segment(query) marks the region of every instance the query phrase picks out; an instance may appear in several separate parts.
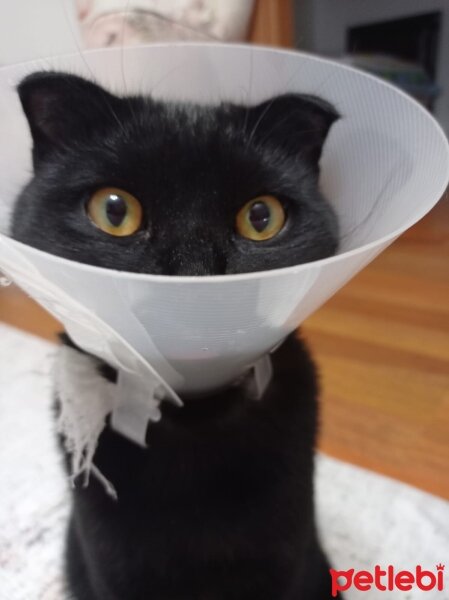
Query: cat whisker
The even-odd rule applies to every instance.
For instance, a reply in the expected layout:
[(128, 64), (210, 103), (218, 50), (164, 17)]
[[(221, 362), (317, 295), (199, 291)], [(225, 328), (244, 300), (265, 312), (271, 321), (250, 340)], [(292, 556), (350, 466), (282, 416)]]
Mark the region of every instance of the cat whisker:
[(125, 35), (125, 29), (129, 14), (130, 14), (130, 0), (126, 0), (123, 18), (122, 20), (120, 37), (121, 41), (120, 61), (120, 65), (122, 80), (123, 85), (126, 97), (128, 94), (127, 84), (126, 80), (124, 66), (124, 57)]
[[(395, 173), (397, 172), (395, 166), (391, 170), (390, 175), (386, 179), (379, 192), (376, 196), (376, 198), (369, 210), (359, 223), (358, 223), (350, 229), (343, 235), (340, 237), (340, 241), (344, 241), (351, 236), (367, 222), (370, 221), (373, 215), (379, 207), (385, 197), (385, 193), (391, 183), (393, 182)], [(373, 219), (372, 227), (376, 226), (375, 225), (375, 221)]]
[(148, 94), (153, 97), (154, 92), (168, 79), (177, 71), (181, 69), (185, 66), (186, 62), (187, 61), (183, 61), (182, 63), (175, 66), (162, 76), (153, 86), (149, 92), (144, 91), (143, 93)]
[[(71, 33), (74, 42), (82, 61), (86, 68), (90, 76), (90, 80), (94, 83), (99, 84), (98, 80), (85, 57), (85, 54), (83, 50), (80, 46), (76, 35), (70, 18), (68, 12), (68, 8), (66, 4), (67, 0), (63, 0), (62, 5), (65, 19)], [(116, 121), (123, 133), (126, 133), (122, 123), (109, 102), (104, 98), (105, 104), (109, 111)], [(52, 71), (54, 67), (48, 65), (48, 70)], [(128, 2), (131, 0), (127, 0)]]
[[(268, 140), (284, 127), (286, 123), (292, 120), (295, 114), (302, 115), (302, 109), (297, 109), (292, 111), (288, 111), (279, 121), (275, 121), (273, 125), (259, 141), (261, 145), (265, 144)], [(318, 127), (314, 128), (294, 129), (288, 134), (283, 136), (283, 141), (288, 141), (297, 137), (303, 134), (307, 134), (320, 133), (321, 129)], [(261, 116), (256, 126), (257, 128), (267, 111), (265, 111)], [(252, 135), (253, 138), (256, 132), (254, 127)], [(271, 109), (271, 104), (267, 107)]]
[(247, 148), (250, 145), (257, 130), (262, 121), (278, 98), (279, 97), (275, 97), (269, 102), (256, 122), (248, 138), (247, 144)]
[(84, 53), (78, 42), (78, 39), (73, 26), (72, 21), (68, 13), (67, 0), (63, 0), (62, 5), (64, 16), (72, 37), (73, 42), (74, 42), (78, 52), (90, 76), (92, 82), (98, 83), (97, 79), (88, 62), (85, 57)]
[(250, 64), (249, 81), (249, 85), (246, 100), (247, 107), (246, 109), (243, 130), (243, 134), (245, 133), (248, 125), (248, 120), (251, 108), (250, 103), (251, 105), (252, 90), (253, 86), (254, 64), (253, 54), (251, 51), (250, 56)]

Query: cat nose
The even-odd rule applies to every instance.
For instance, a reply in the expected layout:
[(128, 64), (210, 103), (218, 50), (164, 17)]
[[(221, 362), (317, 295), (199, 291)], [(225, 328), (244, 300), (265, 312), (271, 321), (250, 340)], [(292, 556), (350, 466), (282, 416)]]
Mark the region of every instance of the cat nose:
[(199, 242), (197, 247), (194, 250), (191, 245), (184, 248), (179, 246), (166, 253), (162, 261), (162, 268), (163, 274), (169, 275), (190, 276), (201, 276), (225, 274), (227, 264), (226, 257), (212, 244), (207, 245)]

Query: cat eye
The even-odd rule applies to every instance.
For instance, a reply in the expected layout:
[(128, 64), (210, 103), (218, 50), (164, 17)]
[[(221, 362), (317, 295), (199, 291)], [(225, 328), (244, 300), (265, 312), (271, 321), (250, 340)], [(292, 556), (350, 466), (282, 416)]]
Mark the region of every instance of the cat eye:
[(266, 195), (255, 198), (244, 205), (237, 214), (236, 223), (237, 232), (243, 237), (255, 241), (263, 241), (272, 238), (277, 235), (284, 225), (286, 217), (284, 209), (278, 199), (273, 196)]
[(103, 231), (111, 235), (122, 237), (132, 235), (140, 228), (143, 218), (143, 213), (141, 205), (135, 197), (126, 191), (116, 188), (103, 188), (95, 192), (87, 203), (87, 214), (96, 226)]

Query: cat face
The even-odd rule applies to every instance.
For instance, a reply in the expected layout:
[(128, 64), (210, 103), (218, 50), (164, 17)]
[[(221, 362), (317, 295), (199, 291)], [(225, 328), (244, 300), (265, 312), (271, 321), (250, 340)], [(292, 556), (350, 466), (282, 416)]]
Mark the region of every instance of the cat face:
[(75, 76), (57, 73), (37, 73), (26, 78), (17, 88), (33, 139), (34, 176), (19, 197), (13, 214), (12, 237), (40, 249), (73, 260), (119, 270), (172, 275), (207, 275), (250, 272), (289, 266), (319, 259), (335, 253), (338, 241), (336, 216), (318, 189), (318, 163), (328, 131), (338, 115), (329, 103), (315, 97), (290, 94), (276, 97), (253, 107), (225, 104), (213, 107), (160, 102), (144, 97), (118, 98), (92, 83)]

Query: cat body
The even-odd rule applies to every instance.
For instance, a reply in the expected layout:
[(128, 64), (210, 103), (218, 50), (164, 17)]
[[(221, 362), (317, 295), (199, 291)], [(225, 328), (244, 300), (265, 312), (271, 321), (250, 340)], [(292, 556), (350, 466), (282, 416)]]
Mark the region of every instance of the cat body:
[[(336, 216), (318, 190), (319, 160), (328, 131), (338, 116), (329, 103), (314, 97), (288, 93), (250, 108), (227, 103), (214, 107), (162, 103), (143, 97), (119, 98), (78, 77), (55, 73), (39, 73), (24, 79), (18, 90), (33, 138), (34, 175), (19, 197), (13, 215), (12, 234), (16, 239), (57, 255), (106, 268), (169, 275), (208, 275), (242, 273), (288, 266), (334, 254), (339, 240)], [(292, 335), (273, 353), (273, 378), (261, 399), (250, 398), (242, 381), (202, 398), (186, 398), (183, 409), (162, 402), (162, 421), (149, 425), (145, 450), (106, 426), (101, 436), (93, 462), (115, 487), (119, 498), (112, 501), (96, 478), (75, 488), (67, 544), (67, 582), (74, 600), (324, 600), (331, 597), (329, 567), (317, 540), (313, 503), (313, 458), (317, 426), (317, 377), (305, 344)], [(97, 375), (115, 385), (116, 372), (93, 355), (88, 362)], [(74, 360), (65, 367), (73, 370), (86, 355), (66, 336), (62, 337)]]
[(94, 463), (114, 485), (119, 496), (116, 502), (106, 495), (102, 484), (92, 477), (88, 487), (77, 486), (73, 493), (73, 508), (68, 537), (68, 574), (70, 586), (77, 600), (204, 600), (323, 600), (330, 597), (329, 567), (317, 540), (314, 522), (313, 493), (313, 452), (317, 427), (316, 376), (314, 367), (303, 343), (292, 335), (273, 355), (274, 376), (262, 399), (256, 401), (247, 397), (243, 385), (200, 399), (190, 399), (182, 409), (163, 403), (161, 422), (150, 424), (147, 434), (148, 449), (143, 449), (108, 428), (102, 433)]

